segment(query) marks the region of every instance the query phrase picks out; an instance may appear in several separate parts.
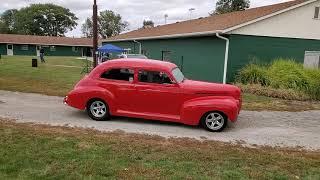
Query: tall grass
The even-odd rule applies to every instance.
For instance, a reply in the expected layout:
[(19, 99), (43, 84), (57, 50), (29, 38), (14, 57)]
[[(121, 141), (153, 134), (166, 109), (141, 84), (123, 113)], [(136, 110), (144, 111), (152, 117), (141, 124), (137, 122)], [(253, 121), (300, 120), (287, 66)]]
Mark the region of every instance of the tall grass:
[(240, 71), (236, 78), (238, 82), (246, 84), (259, 84), (263, 86), (268, 85), (270, 84), (269, 80), (266, 67), (255, 64), (250, 64), (248, 65)]
[(290, 60), (279, 59), (275, 61), (267, 68), (268, 76), (270, 82), (270, 86), (274, 88), (288, 89), (307, 90), (308, 88), (308, 79), (306, 75), (305, 71), (302, 65), (295, 62), (296, 61)]
[(282, 89), (293, 90), (298, 92), (302, 92), (309, 96), (311, 99), (320, 100), (320, 70), (310, 69), (305, 69), (302, 64), (298, 63), (291, 59), (284, 59), (280, 58), (275, 60), (269, 65), (261, 65), (253, 63), (246, 66), (240, 70), (236, 78), (236, 83), (249, 84), (256, 84), (260, 85), (264, 87), (269, 87), (277, 89)]

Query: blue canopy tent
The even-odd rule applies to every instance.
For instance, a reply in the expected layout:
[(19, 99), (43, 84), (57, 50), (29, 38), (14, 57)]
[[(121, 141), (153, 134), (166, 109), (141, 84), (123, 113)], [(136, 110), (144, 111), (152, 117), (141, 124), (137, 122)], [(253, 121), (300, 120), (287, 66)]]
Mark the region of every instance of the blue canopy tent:
[(105, 53), (120, 53), (125, 52), (125, 50), (119, 47), (115, 46), (111, 44), (107, 44), (103, 46), (99, 48), (98, 47), (98, 52)]
[(98, 48), (99, 56), (99, 64), (108, 60), (112, 59), (111, 56), (112, 53), (121, 53), (125, 52), (125, 50), (119, 47), (115, 46), (111, 44), (108, 44), (104, 45), (102, 47)]

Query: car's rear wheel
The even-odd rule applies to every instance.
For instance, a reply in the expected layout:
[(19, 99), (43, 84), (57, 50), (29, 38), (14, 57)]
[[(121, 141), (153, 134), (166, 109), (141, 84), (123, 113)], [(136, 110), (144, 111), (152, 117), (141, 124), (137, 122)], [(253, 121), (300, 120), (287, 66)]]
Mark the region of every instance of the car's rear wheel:
[(220, 132), (225, 129), (226, 125), (227, 127), (228, 120), (227, 116), (225, 114), (215, 111), (217, 112), (209, 112), (204, 115), (201, 120), (201, 123), (204, 128), (212, 132)]
[(109, 108), (107, 104), (102, 100), (98, 99), (94, 99), (90, 101), (89, 102), (87, 105), (87, 110), (89, 117), (91, 117), (93, 120), (100, 121), (106, 120), (110, 118)]

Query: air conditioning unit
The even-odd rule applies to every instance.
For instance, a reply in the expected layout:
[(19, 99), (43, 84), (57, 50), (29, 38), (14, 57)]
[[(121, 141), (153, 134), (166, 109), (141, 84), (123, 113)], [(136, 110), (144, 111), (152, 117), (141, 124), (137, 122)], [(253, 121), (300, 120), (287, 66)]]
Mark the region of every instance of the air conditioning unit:
[(304, 62), (304, 66), (305, 68), (320, 69), (320, 51), (306, 51), (305, 53)]

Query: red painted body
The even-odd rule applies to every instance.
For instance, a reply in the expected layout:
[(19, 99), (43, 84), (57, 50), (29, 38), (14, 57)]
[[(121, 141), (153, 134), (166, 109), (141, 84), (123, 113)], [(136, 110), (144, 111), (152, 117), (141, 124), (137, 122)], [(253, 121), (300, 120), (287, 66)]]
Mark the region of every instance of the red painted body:
[[(236, 121), (241, 108), (241, 92), (239, 88), (235, 86), (189, 80), (185, 80), (181, 83), (167, 84), (163, 84), (143, 83), (138, 81), (138, 74), (139, 70), (143, 70), (160, 71), (166, 73), (173, 81), (177, 82), (172, 74), (172, 70), (178, 66), (168, 62), (153, 60), (125, 59), (116, 60), (108, 61), (98, 66), (87, 76), (82, 79), (68, 95), (64, 100), (68, 105), (78, 109), (84, 110), (88, 102), (92, 99), (100, 99), (106, 102), (109, 106), (111, 115), (167, 121), (177, 122), (189, 125), (198, 125), (202, 116), (207, 112), (216, 111), (224, 113), (230, 121)], [(110, 80), (101, 78), (101, 74), (112, 68), (129, 68), (134, 70), (134, 82), (114, 80)]]

